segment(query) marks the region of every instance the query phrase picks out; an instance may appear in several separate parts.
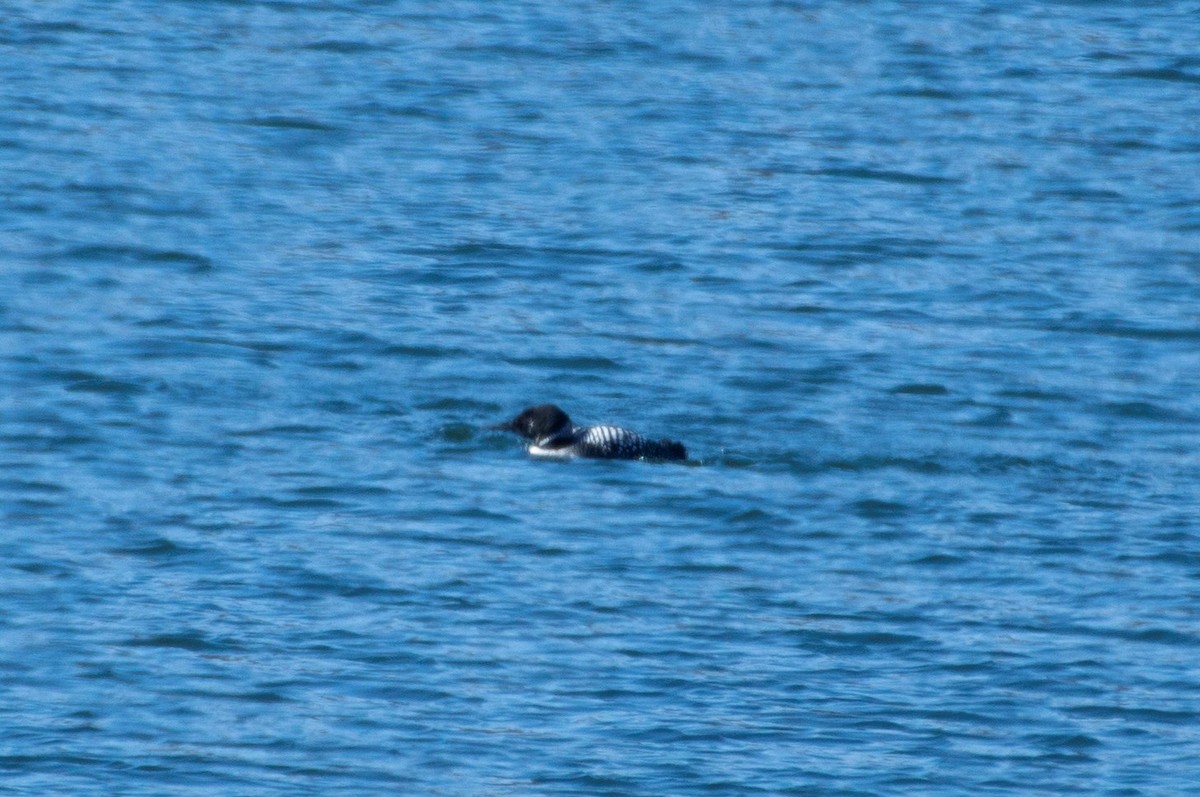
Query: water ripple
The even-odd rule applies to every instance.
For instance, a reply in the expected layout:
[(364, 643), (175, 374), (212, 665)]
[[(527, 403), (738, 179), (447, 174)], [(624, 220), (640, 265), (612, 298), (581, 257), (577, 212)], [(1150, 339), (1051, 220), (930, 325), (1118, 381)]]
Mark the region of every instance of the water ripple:
[[(1195, 519), (1200, 442), (1196, 155), (1200, 150), (1194, 14), (1177, 4), (804, 4), (763, 1), (705, 6), (592, 4), (127, 3), (73, 15), (46, 3), (11, 0), (0, 33), (0, 147), (7, 186), (0, 310), (0, 568), (0, 649), (3, 789), (16, 794), (970, 794), (1190, 794), (1198, 773), (1200, 534)], [(684, 439), (694, 459), (677, 468), (634, 462), (538, 462), (492, 424), (526, 405), (553, 400), (579, 419)]]

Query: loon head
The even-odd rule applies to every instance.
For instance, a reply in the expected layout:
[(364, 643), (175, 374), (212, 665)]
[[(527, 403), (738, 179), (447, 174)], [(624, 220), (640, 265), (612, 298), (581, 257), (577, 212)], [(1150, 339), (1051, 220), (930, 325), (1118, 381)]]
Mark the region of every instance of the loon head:
[(499, 426), (500, 428), (514, 431), (523, 437), (536, 442), (547, 441), (570, 432), (572, 425), (570, 418), (562, 409), (552, 404), (544, 404), (525, 409), (510, 422)]

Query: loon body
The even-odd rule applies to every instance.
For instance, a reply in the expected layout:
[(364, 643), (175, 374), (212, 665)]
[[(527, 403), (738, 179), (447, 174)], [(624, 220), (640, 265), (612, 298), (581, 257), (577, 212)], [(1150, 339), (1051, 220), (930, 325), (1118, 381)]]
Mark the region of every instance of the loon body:
[(494, 428), (513, 431), (530, 441), (528, 451), (532, 456), (564, 458), (578, 457), (608, 459), (683, 460), (688, 456), (682, 443), (667, 439), (651, 440), (629, 430), (613, 426), (575, 426), (565, 412), (555, 405), (547, 404), (524, 409), (515, 419)]

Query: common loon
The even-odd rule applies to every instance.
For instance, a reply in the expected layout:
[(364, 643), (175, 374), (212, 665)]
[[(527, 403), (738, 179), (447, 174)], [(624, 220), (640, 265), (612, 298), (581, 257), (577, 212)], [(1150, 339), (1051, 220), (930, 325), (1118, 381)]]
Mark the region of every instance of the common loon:
[(669, 439), (651, 440), (629, 430), (613, 426), (575, 426), (563, 410), (551, 403), (525, 409), (511, 421), (492, 428), (514, 431), (530, 441), (528, 451), (532, 456), (565, 458), (576, 457), (607, 459), (683, 460), (688, 456), (683, 444)]

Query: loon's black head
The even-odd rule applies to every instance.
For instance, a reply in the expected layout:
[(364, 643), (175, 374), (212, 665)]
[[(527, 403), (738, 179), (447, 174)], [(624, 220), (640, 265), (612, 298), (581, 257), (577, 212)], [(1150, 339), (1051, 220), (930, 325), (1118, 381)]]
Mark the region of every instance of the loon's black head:
[(511, 422), (500, 427), (514, 431), (523, 437), (535, 441), (543, 441), (569, 431), (572, 425), (569, 416), (554, 404), (545, 404), (525, 409)]

